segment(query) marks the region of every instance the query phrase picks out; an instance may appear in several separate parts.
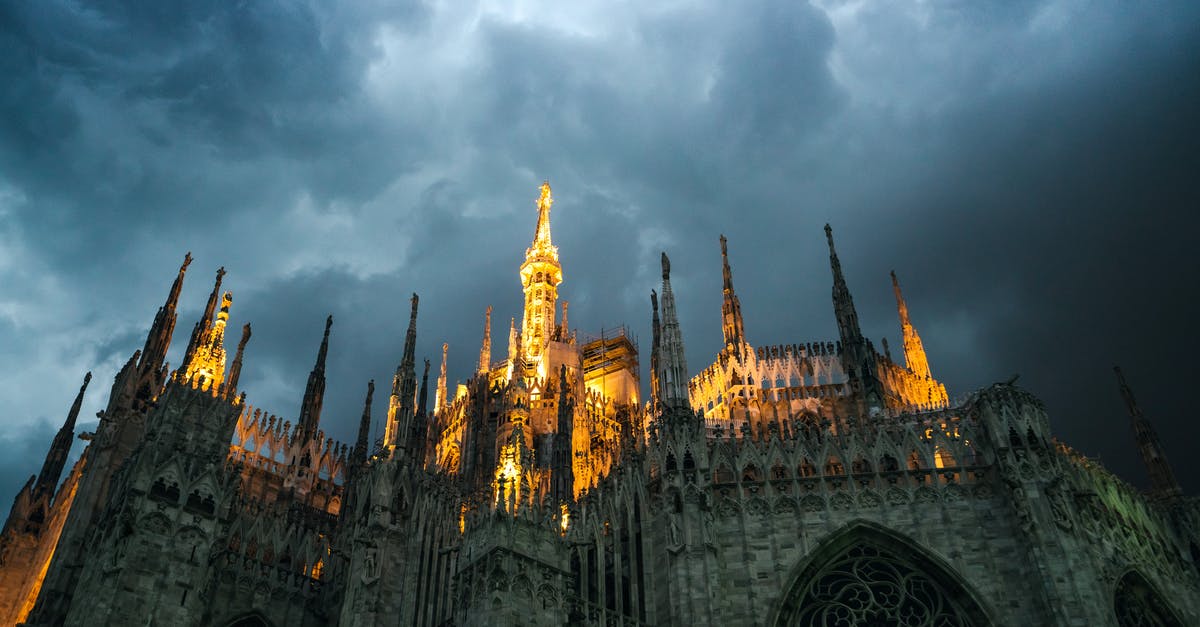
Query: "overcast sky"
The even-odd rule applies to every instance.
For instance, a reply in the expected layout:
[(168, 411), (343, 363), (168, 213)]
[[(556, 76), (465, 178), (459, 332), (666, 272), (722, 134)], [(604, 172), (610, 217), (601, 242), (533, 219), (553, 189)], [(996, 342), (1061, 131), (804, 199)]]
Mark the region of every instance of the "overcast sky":
[(509, 317), (520, 317), (519, 264), (533, 234), (538, 183), (549, 178), (554, 188), (553, 233), (565, 271), (559, 296), (571, 302), (570, 321), (583, 334), (628, 324), (649, 363), (649, 291), (658, 284), (658, 253), (668, 251), (692, 374), (709, 363), (721, 343), (719, 234), (726, 234), (749, 341), (757, 345), (837, 339), (822, 224), (831, 223), (865, 332), (901, 345), (888, 271), (898, 272), (935, 376), (957, 397), (1012, 375), (1045, 401), (1058, 436), (1137, 485), (1147, 483), (1110, 367), (1121, 363), (1187, 491), (1200, 489), (1195, 409), (1197, 240), (1200, 204), (1200, 2), (532, 2), (281, 2), (95, 3), (0, 0), (0, 358), (6, 366), (0, 381), (0, 502), (5, 506), (42, 458), (86, 370), (96, 373), (80, 428), (92, 429), (117, 369), (141, 343), (185, 252), (193, 252), (170, 361), (176, 364), (220, 265), (233, 296), (230, 349), (243, 322), (253, 322), (242, 382), (252, 404), (294, 420), (327, 314), (334, 314), (323, 427), (335, 438), (352, 440), (368, 378), (385, 390), (401, 354), (410, 292), (421, 294), (418, 353), (436, 362), (448, 341), (450, 379), (465, 379), (476, 362), (485, 307), (493, 304), (495, 349), (503, 353)]

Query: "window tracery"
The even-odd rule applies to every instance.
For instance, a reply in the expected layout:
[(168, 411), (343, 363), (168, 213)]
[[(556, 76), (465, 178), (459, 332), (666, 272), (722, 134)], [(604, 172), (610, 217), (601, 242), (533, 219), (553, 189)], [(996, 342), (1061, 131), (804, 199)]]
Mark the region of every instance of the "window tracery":
[(855, 625), (900, 625), (910, 627), (963, 627), (980, 624), (960, 604), (953, 592), (936, 577), (885, 549), (868, 543), (858, 543), (822, 567), (813, 578), (800, 589), (800, 600), (793, 605), (798, 609), (786, 624), (795, 626), (848, 627)]

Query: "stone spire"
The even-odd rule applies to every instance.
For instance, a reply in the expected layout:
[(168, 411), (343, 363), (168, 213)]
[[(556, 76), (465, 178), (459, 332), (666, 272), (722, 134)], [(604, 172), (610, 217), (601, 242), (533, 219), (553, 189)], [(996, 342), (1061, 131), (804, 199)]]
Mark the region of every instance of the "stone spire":
[(833, 276), (833, 287), (832, 296), (839, 332), (839, 338), (844, 346), (860, 343), (863, 339), (857, 315), (850, 292), (847, 286), (836, 250), (830, 225), (826, 224), (824, 228), (826, 234), (830, 256), (830, 263)]
[(243, 360), (244, 349), (251, 336), (251, 325), (247, 322), (243, 327), (242, 334), (237, 347), (234, 360), (230, 368), (226, 383), (227, 389), (236, 390), (239, 383)]
[(369, 450), (369, 435), (371, 423), (371, 417), (374, 388), (374, 381), (373, 379), (368, 382), (367, 394), (365, 399), (363, 412), (361, 417), (355, 446), (352, 452), (352, 458), (351, 465), (355, 467), (359, 466), (366, 461)]
[(658, 373), (660, 402), (664, 410), (690, 411), (687, 383), (687, 368), (683, 341), (676, 312), (673, 294), (670, 283), (670, 262), (665, 252), (661, 255), (662, 273), (662, 319), (659, 346)]
[(208, 299), (205, 310), (200, 320), (195, 324), (181, 364), (180, 371), (187, 373), (196, 357), (197, 351), (213, 323), (214, 315), (220, 295), (220, 290), (223, 278), (226, 273), (224, 268), (220, 267), (217, 271), (213, 289)]
[(54, 438), (38, 477), (34, 493), (35, 498), (41, 495), (51, 495), (56, 487), (69, 454), (74, 437), (74, 430), (86, 390), (93, 376), (89, 371), (85, 376), (82, 384), (62, 426)]
[(661, 325), (659, 315), (659, 307), (657, 294), (653, 289), (651, 293), (652, 313), (652, 345), (650, 362), (651, 370), (651, 392), (652, 408), (658, 409), (660, 402), (660, 384), (658, 374), (659, 370), (661, 335)]
[(192, 260), (191, 256), (189, 251), (182, 262), (164, 305), (159, 308), (140, 355), (138, 370), (144, 373), (147, 369), (156, 370), (162, 367), (167, 354), (175, 325), (177, 316), (176, 311), (181, 290), (186, 271)]
[(1114, 371), (1118, 379), (1120, 390), (1128, 409), (1139, 452), (1146, 467), (1151, 483), (1151, 492), (1157, 496), (1171, 497), (1180, 495), (1182, 490), (1166, 457), (1157, 434), (1149, 420), (1145, 418), (1137, 404), (1132, 391), (1127, 384), (1120, 367), (1114, 366)]
[(477, 372), (483, 374), (490, 371), (491, 349), (491, 319), (493, 307), (490, 305), (486, 308), (485, 315), (485, 322)]
[(562, 311), (560, 329), (561, 327), (560, 341), (567, 342), (569, 337), (568, 316), (568, 312), (569, 302), (564, 300), (562, 303)]
[(867, 407), (880, 409), (884, 404), (884, 394), (882, 386), (876, 374), (876, 368), (873, 350), (861, 332), (858, 318), (851, 295), (846, 283), (834, 244), (831, 227), (826, 223), (825, 228), (830, 254), (830, 261), (833, 278), (833, 303), (839, 331), (843, 365), (852, 384), (858, 386)]
[(552, 497), (554, 504), (572, 501), (574, 497), (573, 448), (574, 407), (575, 403), (567, 377), (566, 366), (562, 365), (560, 369), (559, 394), (557, 412), (557, 428), (553, 441), (554, 448), (551, 466)]
[(325, 376), (326, 358), (328, 349), (329, 335), (333, 320), (332, 315), (327, 317), (323, 336), (314, 367), (309, 376), (297, 425), (297, 434), (304, 440), (310, 439), (317, 431), (322, 407), (326, 381)]
[(739, 347), (745, 343), (744, 328), (740, 302), (734, 291), (732, 280), (732, 275), (727, 252), (727, 241), (724, 235), (720, 235), (720, 241), (723, 269), (723, 287), (722, 328), (726, 349), (740, 355)]
[[(442, 358), (435, 399), (435, 413), (441, 413), (448, 402), (447, 391), (447, 365), (448, 343), (443, 343), (442, 350)], [(425, 384), (423, 383), (423, 390)]]
[(562, 268), (559, 262), (557, 249), (552, 243), (550, 233), (550, 210), (553, 200), (548, 182), (540, 186), (540, 196), (537, 201), (538, 221), (533, 242), (527, 251), (519, 272), (525, 297), (521, 332), (525, 361), (530, 364), (535, 363), (554, 334), (557, 297), (557, 288), (563, 280)]
[(931, 373), (926, 355), (920, 338), (909, 317), (908, 309), (900, 288), (896, 274), (893, 270), (891, 274), (901, 327), (906, 367), (919, 376), (931, 378)]
[(430, 364), (429, 359), (424, 359), (424, 367), (417, 406), (408, 448), (416, 455), (422, 455), (421, 460), (423, 464), (426, 436), (429, 422), (428, 403), (428, 383)]
[(406, 440), (411, 432), (416, 390), (415, 369), (416, 326), (419, 298), (414, 292), (411, 299), (410, 321), (405, 340), (402, 359), (395, 372), (389, 404), (388, 422), (385, 431), (385, 443), (392, 448), (408, 444)]

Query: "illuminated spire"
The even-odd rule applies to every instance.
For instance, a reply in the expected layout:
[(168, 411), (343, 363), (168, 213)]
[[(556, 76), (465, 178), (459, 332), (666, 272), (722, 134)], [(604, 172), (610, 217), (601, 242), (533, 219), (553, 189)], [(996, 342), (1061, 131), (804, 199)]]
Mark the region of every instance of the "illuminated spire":
[(537, 201), (538, 219), (533, 242), (526, 252), (526, 257), (519, 271), (525, 297), (521, 338), (524, 349), (523, 359), (528, 364), (535, 364), (554, 334), (557, 297), (557, 289), (563, 279), (557, 248), (552, 245), (550, 230), (550, 209), (553, 201), (549, 184), (545, 181), (540, 188), (540, 195)]
[(670, 282), (670, 262), (665, 252), (661, 255), (662, 273), (662, 325), (659, 350), (659, 360), (658, 371), (660, 402), (665, 411), (690, 411), (687, 384), (687, 368), (683, 341), (676, 312), (673, 294)]
[(740, 303), (734, 291), (727, 250), (727, 241), (724, 235), (720, 235), (720, 240), (723, 268), (723, 295), (722, 318), (723, 333), (726, 349), (738, 351), (734, 354), (740, 355), (740, 350), (736, 350), (745, 342), (743, 321)]
[(182, 262), (164, 305), (159, 309), (140, 355), (138, 370), (143, 372), (147, 369), (157, 370), (162, 367), (169, 347), (176, 321), (176, 311), (184, 277), (187, 269), (192, 261), (192, 257), (189, 251)]
[(195, 324), (181, 364), (180, 370), (186, 373), (191, 370), (191, 365), (196, 356), (197, 349), (203, 341), (203, 337), (212, 325), (215, 311), (220, 294), (220, 290), (223, 278), (226, 273), (224, 268), (220, 267), (216, 272), (215, 283), (207, 302), (205, 310), (200, 320)]
[(415, 362), (416, 327), (419, 298), (415, 292), (411, 299), (410, 321), (406, 335), (402, 359), (395, 372), (389, 404), (388, 422), (385, 431), (385, 443), (391, 447), (404, 446), (411, 431), (416, 393)]
[(477, 372), (483, 374), (490, 371), (491, 349), (491, 326), (492, 306), (490, 305), (486, 308), (485, 317), (485, 322)]
[[(200, 329), (198, 324), (199, 333), (193, 333), (193, 344), (185, 358), (184, 373), (186, 379), (193, 380), (203, 377), (206, 386), (216, 390), (225, 379), (225, 360), (226, 354), (223, 343), (225, 329), (227, 325), (232, 298), (231, 292), (225, 292), (222, 297), (222, 306), (216, 315), (216, 319)], [(218, 278), (218, 287), (220, 282), (220, 272)], [(214, 304), (210, 297), (210, 304)]]
[(251, 336), (251, 325), (247, 323), (243, 326), (241, 338), (237, 347), (234, 361), (230, 367), (229, 374), (226, 381), (228, 389), (236, 390), (240, 379), (240, 374), (242, 369), (244, 349)]
[(53, 440), (38, 477), (34, 493), (35, 498), (43, 494), (49, 495), (54, 492), (68, 457), (74, 437), (74, 431), (85, 393), (92, 376), (90, 371), (85, 376), (65, 421)]
[(448, 402), (447, 393), (447, 365), (448, 343), (443, 343), (442, 350), (442, 357), (440, 373), (437, 383), (437, 387), (434, 406), (436, 413), (441, 413)]
[(919, 376), (930, 378), (931, 374), (926, 355), (920, 338), (909, 317), (908, 309), (900, 288), (896, 274), (892, 271), (891, 276), (898, 309), (901, 327), (906, 367)]
[(538, 211), (538, 218), (535, 233), (531, 247), (526, 254), (527, 258), (537, 255), (546, 255), (557, 261), (557, 248), (552, 245), (550, 223), (550, 212), (553, 201), (550, 184), (545, 180), (539, 188), (540, 194), (536, 204)]
[(332, 314), (327, 319), (322, 340), (314, 367), (310, 374), (307, 384), (297, 425), (297, 435), (303, 440), (310, 439), (317, 431), (322, 407), (325, 388), (325, 370), (330, 330), (333, 322)]
[(1119, 367), (1114, 366), (1114, 371), (1118, 379), (1120, 390), (1129, 411), (1137, 445), (1151, 481), (1151, 492), (1158, 496), (1170, 497), (1180, 495), (1182, 491), (1162, 448), (1159, 438), (1150, 421), (1144, 417)]

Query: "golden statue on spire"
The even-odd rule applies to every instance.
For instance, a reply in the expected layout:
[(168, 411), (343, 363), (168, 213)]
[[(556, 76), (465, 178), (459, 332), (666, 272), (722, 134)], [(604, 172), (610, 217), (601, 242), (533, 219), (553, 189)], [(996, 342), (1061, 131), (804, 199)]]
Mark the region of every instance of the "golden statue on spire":
[(543, 210), (548, 211), (551, 207), (553, 201), (550, 184), (549, 184), (548, 180), (542, 183), (540, 187), (540, 196), (537, 202), (537, 206), (540, 212)]

